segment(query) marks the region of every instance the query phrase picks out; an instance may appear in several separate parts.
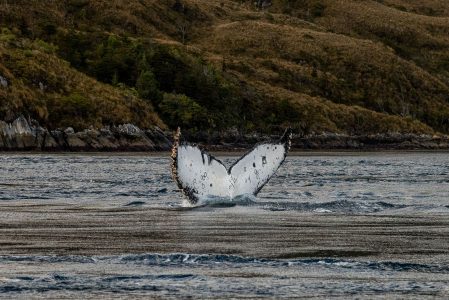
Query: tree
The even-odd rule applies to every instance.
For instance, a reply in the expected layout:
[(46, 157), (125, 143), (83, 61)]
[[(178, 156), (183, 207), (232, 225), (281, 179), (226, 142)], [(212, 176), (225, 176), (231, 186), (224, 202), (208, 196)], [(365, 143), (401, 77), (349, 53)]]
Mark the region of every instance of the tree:
[(176, 22), (176, 25), (181, 37), (181, 41), (183, 45), (184, 43), (185, 45), (187, 36), (188, 29), (188, 25), (189, 25), (187, 21), (183, 20)]
[(163, 99), (159, 106), (165, 123), (169, 125), (171, 128), (175, 128), (179, 126), (195, 130), (202, 130), (209, 128), (209, 118), (207, 110), (192, 99), (182, 94), (164, 94)]
[(157, 106), (162, 99), (162, 94), (159, 89), (158, 83), (154, 75), (151, 71), (147, 70), (148, 71), (142, 71), (136, 83), (136, 87), (139, 95), (142, 98), (150, 100)]

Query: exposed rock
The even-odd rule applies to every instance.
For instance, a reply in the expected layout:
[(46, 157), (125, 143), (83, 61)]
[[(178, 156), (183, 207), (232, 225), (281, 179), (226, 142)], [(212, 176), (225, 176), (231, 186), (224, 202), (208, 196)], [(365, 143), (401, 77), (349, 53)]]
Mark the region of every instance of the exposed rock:
[(106, 149), (109, 151), (114, 151), (118, 150), (119, 146), (118, 142), (117, 141), (113, 136), (109, 135), (106, 136), (102, 135), (101, 135), (97, 140), (99, 144), (100, 145), (98, 149)]
[(92, 128), (85, 130), (81, 132), (76, 133), (76, 136), (86, 144), (87, 144), (86, 147), (89, 147), (95, 150), (101, 150), (102, 146), (98, 139), (100, 135), (100, 131), (99, 131)]
[(4, 148), (13, 150), (16, 149), (21, 149), (26, 150), (35, 149), (37, 146), (36, 134), (35, 130), (32, 130), (27, 121), (23, 116), (21, 116), (9, 124), (5, 122), (1, 121), (0, 126), (0, 135), (2, 135), (3, 146)]
[(140, 128), (132, 124), (124, 124), (116, 127), (113, 127), (113, 131), (121, 135), (136, 136), (134, 137), (141, 136), (143, 133)]
[(65, 139), (65, 135), (63, 131), (59, 130), (53, 130), (49, 132), (51, 136), (54, 140), (58, 146), (60, 150), (68, 150), (68, 146)]
[(109, 127), (104, 127), (100, 129), (100, 134), (104, 135), (105, 136), (109, 136), (113, 135), (113, 134)]
[(344, 135), (326, 134), (303, 137), (293, 137), (292, 146), (295, 149), (313, 149), (328, 150), (337, 149), (360, 150), (410, 150), (425, 149), (436, 150), (449, 149), (449, 137), (445, 136), (418, 135), (412, 134), (388, 133), (385, 134), (381, 134), (354, 136)]
[(257, 0), (255, 3), (257, 8), (264, 9), (270, 7), (272, 4), (272, 0)]
[[(172, 136), (170, 132), (163, 132), (158, 126), (144, 131), (132, 124), (126, 124), (98, 129), (92, 128), (77, 132), (71, 127), (49, 131), (41, 126), (34, 120), (28, 120), (22, 116), (9, 123), (0, 120), (0, 151), (23, 151), (28, 150), (51, 151), (169, 151), (172, 145)], [(415, 149), (438, 150), (449, 149), (449, 136), (390, 133), (354, 136), (342, 134), (326, 133), (307, 136), (294, 136), (292, 142), (292, 150), (333, 150), (337, 149), (356, 150), (410, 150)], [(234, 128), (227, 131), (211, 133), (201, 132), (193, 134), (186, 133), (184, 139), (203, 145), (212, 150), (223, 150), (227, 151), (249, 149), (257, 142), (279, 138), (279, 136), (270, 136), (254, 133), (244, 135)]]
[(38, 122), (32, 120), (28, 121), (22, 116), (9, 123), (0, 120), (0, 150), (4, 151), (9, 150), (15, 150), (68, 151), (144, 151), (169, 150), (171, 146), (171, 142), (159, 128), (155, 128), (146, 132), (132, 124), (125, 124), (110, 128), (106, 127), (99, 130), (92, 128), (77, 132), (71, 127), (62, 130), (58, 129), (50, 131), (39, 126)]
[(31, 128), (30, 127), (26, 119), (22, 116), (20, 116), (10, 124), (6, 124), (8, 125), (4, 128), (4, 134), (10, 136), (19, 135), (32, 134)]
[(112, 132), (109, 127), (103, 127), (98, 131), (98, 135), (96, 139), (93, 139), (91, 145), (95, 140), (95, 143), (93, 147), (96, 149), (108, 149), (108, 151), (117, 151), (119, 146), (117, 140)]
[(35, 144), (36, 148), (41, 148), (45, 141), (45, 138), (47, 134), (47, 130), (45, 128), (41, 127), (37, 124), (35, 124), (31, 123), (35, 126), (32, 127), (34, 131), (35, 140)]
[[(0, 149), (2, 149), (6, 148), (6, 147), (3, 140), (3, 137), (0, 133)], [(0, 121), (0, 127), (2, 126), (1, 123), (3, 121)]]
[(122, 150), (129, 151), (147, 151), (145, 150), (156, 151), (154, 143), (150, 140), (144, 135), (140, 135), (142, 136), (135, 137), (130, 139), (125, 136), (121, 136), (118, 141), (120, 146), (118, 147)]
[(74, 134), (75, 132), (73, 128), (71, 127), (69, 127), (65, 129), (64, 132), (66, 134)]
[(62, 149), (60, 147), (60, 146), (49, 132), (46, 130), (43, 143), (41, 145), (41, 150), (46, 151), (53, 151)]
[(0, 75), (0, 86), (4, 88), (7, 88), (8, 86), (8, 82), (6, 78)]
[(156, 126), (153, 130), (149, 130), (145, 131), (146, 136), (152, 141), (154, 142), (154, 144), (155, 150), (160, 151), (166, 151), (170, 150), (172, 145), (172, 141), (168, 138), (167, 137), (161, 129), (157, 127)]
[(5, 122), (0, 120), (0, 135), (2, 135), (2, 136), (6, 134), (7, 126), (8, 128), (8, 123)]
[(68, 146), (69, 150), (74, 151), (82, 151), (88, 149), (88, 145), (82, 138), (84, 137), (83, 133), (68, 133), (70, 134), (65, 134), (65, 140)]

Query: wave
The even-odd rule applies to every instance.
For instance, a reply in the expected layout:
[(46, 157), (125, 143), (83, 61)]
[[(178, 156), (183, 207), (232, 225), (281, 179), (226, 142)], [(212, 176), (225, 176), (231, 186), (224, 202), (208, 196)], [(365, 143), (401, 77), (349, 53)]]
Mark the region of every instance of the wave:
[(327, 213), (373, 213), (388, 210), (402, 209), (408, 207), (407, 205), (394, 204), (382, 201), (356, 201), (342, 200), (316, 203), (310, 202), (275, 201), (264, 201), (253, 196), (244, 196), (232, 200), (220, 198), (209, 198), (201, 200), (198, 205), (192, 206), (188, 204), (186, 207), (192, 209), (206, 207), (223, 207), (221, 208), (238, 206), (259, 208), (272, 211), (295, 211), (304, 212)]
[(364, 262), (329, 258), (321, 259), (269, 259), (246, 257), (233, 255), (215, 254), (204, 254), (206, 255), (178, 253), (180, 254), (154, 254), (126, 255), (112, 259), (117, 262), (128, 263), (134, 263), (148, 265), (178, 265), (182, 264), (191, 265), (213, 265), (222, 264), (239, 266), (244, 265), (289, 267), (298, 266), (308, 266), (317, 265), (350, 269), (365, 269), (387, 271), (409, 271), (435, 273), (449, 273), (449, 266), (410, 263), (394, 262), (387, 261), (383, 262)]
[[(231, 201), (226, 198), (209, 198), (200, 200), (196, 205), (192, 205), (186, 202), (181, 204), (175, 202), (171, 203), (167, 206), (161, 207), (153, 207), (153, 209), (168, 210), (193, 210), (207, 207), (214, 208), (247, 207), (271, 211), (291, 211), (315, 213), (334, 213), (357, 214), (373, 213), (410, 208), (415, 210), (420, 209), (426, 211), (441, 208), (445, 211), (449, 208), (449, 206), (427, 206), (419, 207), (411, 205), (395, 204), (383, 201), (359, 201), (341, 200), (326, 202), (304, 202), (282, 201), (262, 201), (270, 198), (265, 196), (262, 200), (252, 196), (245, 196)], [(137, 206), (145, 204), (138, 201), (127, 203), (125, 206)]]
[(340, 201), (333, 201), (320, 203), (302, 202), (297, 203), (295, 202), (279, 202), (275, 201), (261, 202), (257, 202), (257, 205), (267, 210), (276, 211), (290, 210), (308, 212), (327, 213), (331, 212), (342, 213), (372, 213), (387, 210), (407, 208), (407, 205), (403, 205), (393, 204), (381, 201), (372, 202), (360, 201), (338, 200)]
[[(333, 268), (339, 268), (361, 270), (389, 271), (400, 272), (444, 273), (449, 275), (449, 266), (445, 265), (412, 263), (388, 261), (359, 261), (328, 258), (292, 259), (275, 259), (248, 257), (235, 255), (219, 254), (199, 254), (177, 253), (167, 254), (149, 253), (147, 254), (133, 254), (117, 256), (14, 256), (4, 255), (0, 256), (0, 263), (11, 263), (15, 262), (32, 263), (48, 263), (52, 264), (65, 263), (90, 264), (129, 264), (153, 266), (180, 266), (184, 265), (209, 266), (225, 265), (228, 267), (260, 266), (281, 267), (295, 267), (318, 266)], [(26, 278), (17, 278), (23, 280), (32, 280), (32, 278), (27, 276)], [(115, 278), (115, 280), (120, 280), (120, 278)], [(55, 279), (64, 279), (59, 277)]]

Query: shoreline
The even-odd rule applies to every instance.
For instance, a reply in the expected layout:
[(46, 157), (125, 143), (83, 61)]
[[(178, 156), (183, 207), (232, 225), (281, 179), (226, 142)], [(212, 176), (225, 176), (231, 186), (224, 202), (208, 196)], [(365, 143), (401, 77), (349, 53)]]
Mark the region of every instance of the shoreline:
[[(340, 149), (312, 150), (307, 150), (296, 149), (289, 151), (288, 156), (305, 156), (303, 157), (312, 156), (361, 156), (366, 154), (373, 155), (379, 155), (390, 154), (394, 155), (407, 154), (424, 154), (428, 153), (441, 154), (449, 154), (449, 149), (429, 150), (422, 149), (414, 150), (400, 150), (392, 149), (370, 150), (344, 150)], [(165, 156), (170, 157), (171, 151), (32, 151), (34, 150), (26, 151), (4, 151), (0, 150), (0, 156), (15, 155), (55, 155), (60, 156), (79, 155), (83, 156), (87, 155), (92, 156), (145, 156), (156, 157)], [(243, 150), (232, 150), (210, 151), (206, 150), (208, 153), (216, 157), (226, 157), (241, 156), (250, 151), (252, 149), (250, 148)]]
[[(59, 153), (69, 152), (74, 153), (78, 152), (93, 153), (97, 152), (108, 153), (133, 152), (158, 152), (171, 150), (173, 139), (171, 131), (165, 131), (157, 127), (150, 129), (143, 130), (132, 124), (124, 124), (116, 126), (109, 126), (99, 129), (91, 128), (76, 132), (73, 128), (50, 130), (39, 126), (36, 121), (27, 119), (22, 116), (10, 123), (0, 121), (0, 152)], [(292, 152), (366, 152), (389, 151), (449, 151), (449, 135), (423, 135), (408, 133), (383, 133), (359, 135), (354, 135), (334, 133), (321, 133), (304, 136), (300, 135), (293, 135), (292, 142)], [(279, 135), (269, 135), (257, 133), (243, 134), (232, 131), (208, 133), (201, 132), (194, 134), (187, 133), (183, 135), (184, 139), (196, 144), (210, 152), (222, 152), (243, 153), (252, 148), (256, 144), (261, 142), (279, 139)]]

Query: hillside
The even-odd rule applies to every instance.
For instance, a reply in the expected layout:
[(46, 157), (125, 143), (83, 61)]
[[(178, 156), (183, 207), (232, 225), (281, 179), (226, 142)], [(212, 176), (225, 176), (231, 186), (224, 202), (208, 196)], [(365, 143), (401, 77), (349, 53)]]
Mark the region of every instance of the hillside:
[(277, 134), (283, 126), (290, 125), (300, 135), (328, 132), (351, 134), (396, 133), (449, 133), (449, 3), (435, 0), (314, 0), (292, 1), (284, 0), (260, 1), (262, 8), (250, 1), (210, 0), (132, 0), (128, 1), (80, 0), (50, 1), (17, 0), (1, 2), (0, 7), (0, 75), (3, 83), (0, 87), (0, 120), (11, 121), (22, 113), (51, 128), (72, 126), (76, 129), (126, 123), (133, 123), (142, 128), (174, 128), (179, 125), (192, 131), (222, 131), (231, 129), (246, 133), (254, 131)]

